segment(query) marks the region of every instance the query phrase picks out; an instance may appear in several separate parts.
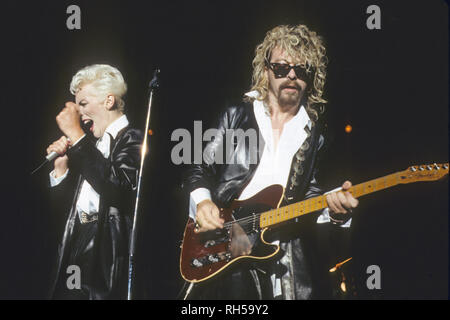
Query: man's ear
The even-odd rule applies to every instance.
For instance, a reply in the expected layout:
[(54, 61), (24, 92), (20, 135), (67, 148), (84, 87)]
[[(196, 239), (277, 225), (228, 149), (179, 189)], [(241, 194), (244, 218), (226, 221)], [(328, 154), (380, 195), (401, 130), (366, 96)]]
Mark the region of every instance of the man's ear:
[(114, 95), (110, 94), (106, 97), (105, 101), (105, 105), (108, 110), (110, 110), (114, 107), (115, 103), (115, 99)]

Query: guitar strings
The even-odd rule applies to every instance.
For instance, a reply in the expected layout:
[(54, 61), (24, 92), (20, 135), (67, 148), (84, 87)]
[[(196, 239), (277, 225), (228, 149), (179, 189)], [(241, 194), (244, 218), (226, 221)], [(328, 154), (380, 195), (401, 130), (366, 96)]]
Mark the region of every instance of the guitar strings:
[(258, 217), (258, 220), (262, 213), (258, 213), (250, 216), (239, 219), (224, 223), (224, 229), (228, 229), (228, 230), (232, 228), (234, 224), (238, 223), (241, 227), (252, 225), (259, 227), (259, 223), (258, 225), (256, 225), (256, 221)]
[[(246, 233), (254, 230), (253, 226), (255, 226), (255, 228), (259, 228), (259, 222), (257, 225), (257, 220), (259, 220), (260, 216), (267, 212), (261, 212), (263, 213), (258, 213), (239, 219), (231, 221), (224, 223), (224, 229), (230, 230), (234, 225), (234, 224), (238, 223), (243, 229)], [(250, 229), (246, 229), (244, 228), (249, 228), (247, 227), (250, 226)]]
[[(253, 214), (249, 216), (239, 219), (231, 221), (224, 223), (224, 229), (230, 230), (233, 226), (234, 224), (238, 223), (243, 229), (247, 234), (247, 231), (253, 231), (253, 226), (255, 226), (255, 228), (259, 228), (259, 222), (257, 225), (257, 219), (259, 220), (260, 216), (265, 213), (277, 211), (281, 209), (282, 208), (279, 208), (265, 212)], [(249, 230), (244, 228), (248, 228), (246, 227), (251, 226)], [(309, 208), (304, 208), (307, 209)]]
[[(230, 230), (233, 226), (233, 225), (237, 223), (238, 224), (242, 227), (255, 226), (255, 227), (259, 228), (259, 222), (257, 225), (257, 218), (259, 221), (260, 216), (266, 212), (253, 214), (250, 216), (235, 220), (224, 223), (224, 229)], [(252, 231), (253, 227), (249, 230)]]

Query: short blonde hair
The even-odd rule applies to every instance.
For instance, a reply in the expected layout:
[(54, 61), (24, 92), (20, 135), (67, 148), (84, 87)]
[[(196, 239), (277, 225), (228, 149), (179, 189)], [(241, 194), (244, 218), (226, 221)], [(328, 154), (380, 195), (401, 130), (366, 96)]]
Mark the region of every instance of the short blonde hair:
[(268, 93), (268, 80), (265, 74), (266, 63), (270, 60), (272, 50), (277, 47), (283, 50), (293, 58), (301, 62), (302, 66), (306, 68), (312, 75), (312, 82), (308, 90), (308, 96), (306, 104), (306, 110), (313, 119), (317, 120), (318, 114), (323, 112), (326, 101), (323, 96), (326, 74), (326, 67), (327, 61), (326, 52), (322, 38), (313, 31), (309, 30), (307, 26), (303, 25), (287, 26), (289, 25), (282, 25), (274, 28), (266, 33), (265, 40), (256, 47), (253, 63), (252, 90), (256, 90), (259, 94), (258, 100), (265, 100)]
[(122, 98), (125, 94), (127, 90), (127, 86), (120, 71), (116, 68), (106, 64), (96, 64), (87, 66), (78, 71), (73, 77), (70, 86), (70, 91), (74, 96), (84, 86), (91, 83), (98, 91), (99, 95), (103, 95), (105, 99), (110, 94), (114, 95), (116, 102), (116, 107), (118, 111), (122, 112), (124, 111), (125, 103)]

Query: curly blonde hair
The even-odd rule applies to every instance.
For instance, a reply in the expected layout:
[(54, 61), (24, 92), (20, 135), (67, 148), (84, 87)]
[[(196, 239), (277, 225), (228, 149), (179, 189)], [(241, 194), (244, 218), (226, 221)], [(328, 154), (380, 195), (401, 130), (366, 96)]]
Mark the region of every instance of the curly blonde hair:
[[(317, 35), (315, 31), (310, 31), (307, 26), (301, 24), (296, 26), (280, 25), (267, 32), (264, 41), (257, 46), (255, 52), (256, 54), (252, 64), (253, 65), (252, 86), (251, 90), (256, 90), (259, 94), (256, 99), (263, 101), (267, 98), (268, 90), (268, 79), (265, 72), (266, 68), (266, 62), (270, 61), (272, 50), (276, 47), (284, 51), (293, 59), (299, 62), (308, 72), (313, 73), (312, 77), (312, 83), (308, 84), (307, 95), (307, 99), (305, 107), (308, 113), (313, 120), (317, 120), (319, 113), (323, 113), (327, 102), (323, 97), (326, 74), (326, 66), (327, 62), (326, 51), (321, 37)], [(248, 98), (251, 100), (255, 98)]]

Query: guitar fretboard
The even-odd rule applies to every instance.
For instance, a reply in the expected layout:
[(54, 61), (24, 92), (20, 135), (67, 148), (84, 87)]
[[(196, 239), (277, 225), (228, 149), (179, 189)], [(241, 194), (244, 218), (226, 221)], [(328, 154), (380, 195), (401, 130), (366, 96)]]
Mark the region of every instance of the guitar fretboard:
[[(301, 216), (313, 212), (326, 208), (328, 205), (326, 199), (326, 194), (282, 207), (265, 212), (260, 215), (260, 228), (264, 228), (278, 224)], [(351, 187), (348, 191), (350, 193), (356, 198), (375, 192), (392, 187), (400, 183), (401, 172), (397, 172), (386, 176), (368, 181)]]

